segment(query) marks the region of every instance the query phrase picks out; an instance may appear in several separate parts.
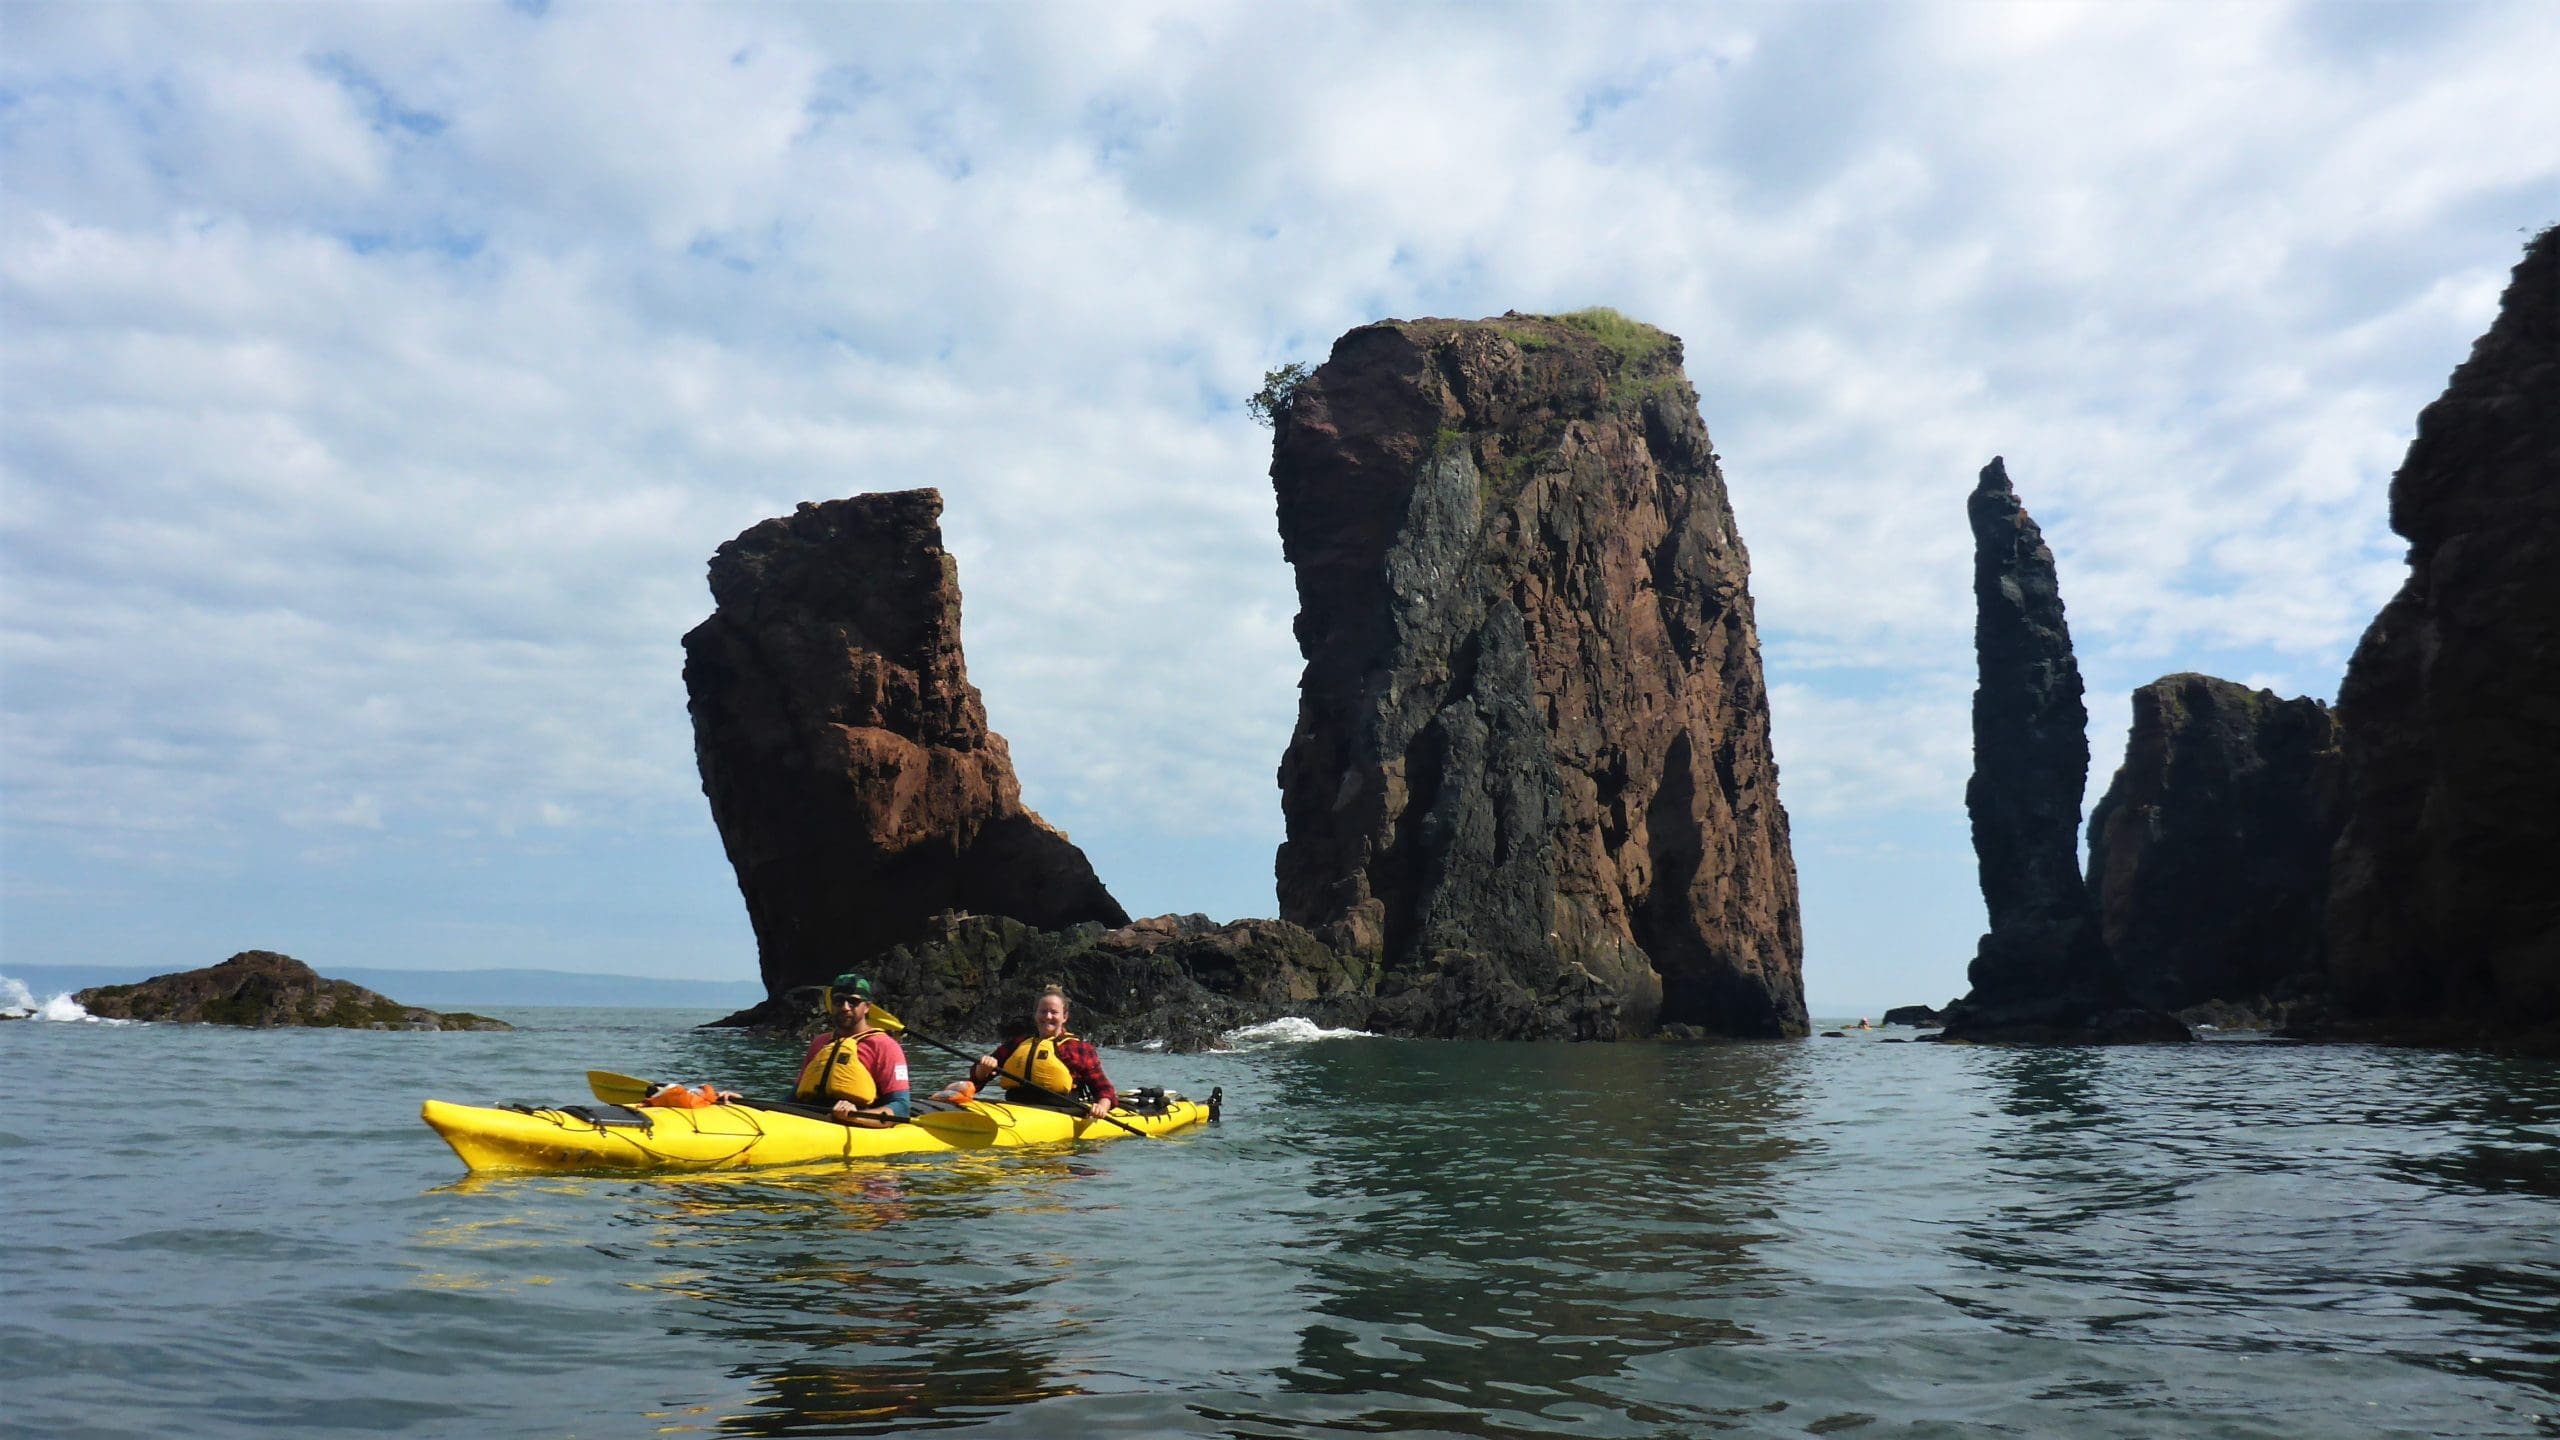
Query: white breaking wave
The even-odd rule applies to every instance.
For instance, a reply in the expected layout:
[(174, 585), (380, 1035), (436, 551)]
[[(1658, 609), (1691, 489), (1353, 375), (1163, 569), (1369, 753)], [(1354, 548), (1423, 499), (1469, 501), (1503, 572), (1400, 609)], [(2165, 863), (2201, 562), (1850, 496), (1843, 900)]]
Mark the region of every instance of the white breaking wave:
[(67, 992), (56, 994), (39, 1003), (24, 982), (0, 974), (0, 1017), (62, 1022), (129, 1023), (122, 1021), (104, 1021), (88, 1012)]
[(48, 998), (38, 1010), (33, 1018), (46, 1021), (124, 1024), (132, 1022), (118, 1019), (103, 1019), (90, 1013), (67, 992)]
[(1341, 1038), (1374, 1038), (1370, 1032), (1347, 1028), (1327, 1029), (1304, 1017), (1283, 1017), (1269, 1022), (1240, 1028), (1220, 1036), (1223, 1047), (1233, 1049), (1259, 1048)]

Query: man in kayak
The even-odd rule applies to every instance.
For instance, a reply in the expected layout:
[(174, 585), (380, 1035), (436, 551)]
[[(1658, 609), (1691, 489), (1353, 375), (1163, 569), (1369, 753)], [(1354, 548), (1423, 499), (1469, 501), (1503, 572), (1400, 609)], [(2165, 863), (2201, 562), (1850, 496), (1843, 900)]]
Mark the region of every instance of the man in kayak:
[(1069, 1004), (1062, 990), (1052, 985), (1035, 1001), (1030, 1032), (1014, 1036), (973, 1063), (969, 1078), (980, 1085), (993, 1078), (1004, 1084), (1009, 1096), (1034, 1103), (1055, 1102), (1052, 1097), (1069, 1098), (1093, 1118), (1102, 1118), (1116, 1106), (1116, 1089), (1103, 1070), (1098, 1052), (1092, 1044), (1067, 1032)]
[(832, 1117), (848, 1125), (877, 1129), (898, 1123), (910, 1114), (910, 1084), (907, 1060), (896, 1038), (870, 1025), (872, 982), (856, 973), (836, 976), (830, 988), (834, 1029), (815, 1038), (805, 1052), (794, 1094), (801, 1103), (829, 1106)]

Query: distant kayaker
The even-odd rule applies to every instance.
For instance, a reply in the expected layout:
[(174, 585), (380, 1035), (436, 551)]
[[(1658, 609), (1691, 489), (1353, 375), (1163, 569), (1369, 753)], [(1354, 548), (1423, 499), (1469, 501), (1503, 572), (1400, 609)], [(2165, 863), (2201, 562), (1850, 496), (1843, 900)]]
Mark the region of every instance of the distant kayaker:
[(1069, 1003), (1061, 988), (1050, 986), (1035, 1000), (1030, 1031), (1016, 1035), (973, 1063), (969, 1078), (980, 1085), (995, 1079), (1009, 1092), (1036, 1104), (1053, 1096), (1069, 1098), (1097, 1120), (1116, 1107), (1116, 1089), (1105, 1073), (1096, 1047), (1067, 1031)]
[(876, 1129), (895, 1124), (910, 1114), (909, 1065), (897, 1039), (869, 1024), (873, 984), (858, 974), (838, 975), (830, 986), (834, 1031), (814, 1038), (804, 1056), (794, 1097), (805, 1104), (828, 1104), (833, 1118), (850, 1125)]

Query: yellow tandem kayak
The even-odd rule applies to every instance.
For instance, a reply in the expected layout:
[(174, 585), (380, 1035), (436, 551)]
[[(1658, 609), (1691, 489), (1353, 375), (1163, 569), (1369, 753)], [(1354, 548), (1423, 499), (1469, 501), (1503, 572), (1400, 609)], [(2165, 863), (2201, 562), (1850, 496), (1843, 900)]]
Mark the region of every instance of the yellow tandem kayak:
[(547, 1108), (470, 1106), (430, 1098), (423, 1103), (422, 1116), (472, 1171), (710, 1171), (893, 1155), (1075, 1142), (1167, 1133), (1215, 1118), (1211, 1104), (1167, 1094), (1158, 1114), (1119, 1108), (1105, 1121), (1051, 1108), (986, 1101), (947, 1107), (921, 1101), (911, 1121), (879, 1129), (843, 1125), (830, 1119), (736, 1102), (692, 1109), (582, 1105)]

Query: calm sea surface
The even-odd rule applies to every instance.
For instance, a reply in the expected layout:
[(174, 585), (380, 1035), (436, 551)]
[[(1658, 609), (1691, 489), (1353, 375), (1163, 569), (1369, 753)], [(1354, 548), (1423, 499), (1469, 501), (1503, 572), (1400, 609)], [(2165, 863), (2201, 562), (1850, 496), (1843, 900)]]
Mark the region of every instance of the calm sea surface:
[[(2246, 1043), (2113, 1051), (2013, 1051), (1844, 1039), (1705, 1047), (1495, 1045), (1335, 1038), (1190, 1057), (1111, 1052), (1115, 1080), (1227, 1091), (1227, 1122), (1164, 1140), (712, 1177), (472, 1179), (416, 1115), (420, 1099), (578, 1101), (587, 1067), (777, 1089), (794, 1057), (767, 1043), (688, 1031), (688, 1012), (520, 1010), (513, 1035), (274, 1032), (42, 1022), (0, 1023), (1, 1432), (27, 1436), (355, 1433), (491, 1436), (1014, 1434), (1617, 1436), (1763, 1435), (2560, 1436), (2560, 1066), (2472, 1057)], [(928, 1086), (951, 1069), (912, 1049)]]

